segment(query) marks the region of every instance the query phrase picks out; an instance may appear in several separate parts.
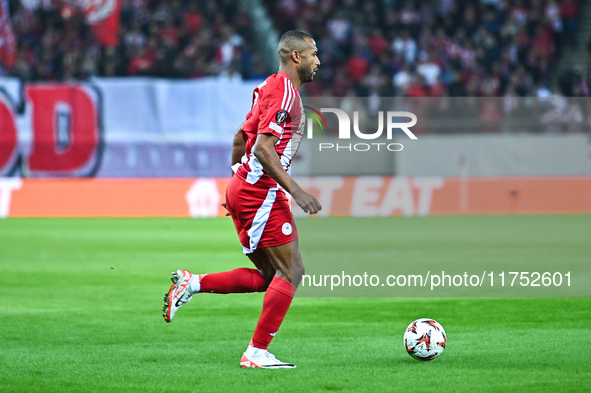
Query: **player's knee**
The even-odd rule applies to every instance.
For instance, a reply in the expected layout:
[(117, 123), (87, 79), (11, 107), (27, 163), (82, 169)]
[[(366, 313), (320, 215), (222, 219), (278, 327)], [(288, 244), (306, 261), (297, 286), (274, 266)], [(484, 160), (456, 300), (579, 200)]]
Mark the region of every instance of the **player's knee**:
[(303, 265), (299, 268), (295, 270), (293, 275), (292, 276), (291, 283), (295, 286), (297, 287), (301, 281), (305, 273), (305, 269)]
[(293, 258), (289, 264), (282, 265), (282, 268), (277, 270), (276, 275), (281, 278), (297, 286), (305, 272), (304, 266), (300, 258)]
[(299, 257), (294, 259), (296, 260), (292, 260), (291, 271), (291, 278), (290, 282), (296, 286), (297, 286), (305, 273), (305, 267), (301, 258), (301, 256), (297, 256)]

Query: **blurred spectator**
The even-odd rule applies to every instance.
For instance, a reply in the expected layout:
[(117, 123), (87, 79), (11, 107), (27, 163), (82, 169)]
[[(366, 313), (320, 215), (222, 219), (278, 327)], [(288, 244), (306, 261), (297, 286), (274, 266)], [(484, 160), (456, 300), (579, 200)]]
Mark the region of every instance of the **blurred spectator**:
[(578, 12), (578, 7), (577, 3), (573, 0), (562, 0), (560, 3), (559, 8), (562, 21), (566, 35), (567, 43), (573, 46), (575, 46), (577, 42), (577, 22), (576, 20)]
[(428, 85), (430, 86), (434, 85), (437, 81), (441, 73), (441, 68), (434, 59), (429, 53), (423, 52), (421, 58), (417, 67), (416, 66), (417, 73), (423, 77)]
[(417, 54), (417, 45), (415, 40), (410, 36), (409, 31), (405, 29), (400, 36), (395, 38), (392, 44), (392, 48), (395, 53), (403, 55), (404, 60), (409, 64), (414, 64)]

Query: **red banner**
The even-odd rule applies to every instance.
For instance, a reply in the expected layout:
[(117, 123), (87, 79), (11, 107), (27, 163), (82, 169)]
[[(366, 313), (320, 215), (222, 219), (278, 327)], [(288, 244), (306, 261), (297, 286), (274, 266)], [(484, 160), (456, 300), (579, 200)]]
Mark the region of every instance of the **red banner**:
[(0, 123), (2, 127), (0, 134), (0, 176), (11, 173), (17, 160), (18, 154), (18, 142), (15, 115), (14, 111), (7, 101), (0, 94)]
[(19, 137), (16, 107), (11, 100), (0, 93), (0, 177), (18, 175), (29, 177), (54, 177), (58, 176), (75, 177), (94, 176), (100, 165), (103, 144), (100, 113), (101, 109), (100, 93), (92, 86), (72, 83), (68, 84), (29, 84), (23, 90), (28, 110), (21, 127), (30, 131), (31, 139), (27, 140), (21, 132)]

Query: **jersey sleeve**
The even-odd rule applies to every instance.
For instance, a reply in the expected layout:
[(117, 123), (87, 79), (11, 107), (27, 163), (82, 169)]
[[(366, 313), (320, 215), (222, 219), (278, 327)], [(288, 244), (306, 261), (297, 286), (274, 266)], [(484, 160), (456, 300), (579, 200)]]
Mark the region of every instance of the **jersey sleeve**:
[(289, 123), (291, 116), (289, 110), (291, 103), (295, 98), (295, 93), (282, 87), (284, 86), (278, 86), (262, 98), (260, 106), (260, 111), (258, 129), (258, 133), (269, 133), (279, 138), (280, 138), (284, 131), (284, 127)]

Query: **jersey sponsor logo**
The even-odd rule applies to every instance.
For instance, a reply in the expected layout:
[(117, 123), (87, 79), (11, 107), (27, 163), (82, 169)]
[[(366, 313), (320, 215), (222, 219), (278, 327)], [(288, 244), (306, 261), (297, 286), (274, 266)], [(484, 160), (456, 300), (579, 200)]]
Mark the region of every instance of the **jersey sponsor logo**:
[(281, 111), (278, 111), (275, 118), (277, 126), (282, 124), (287, 120), (288, 116), (288, 115), (287, 111), (283, 110), (279, 110)]
[(291, 235), (293, 230), (291, 224), (286, 222), (282, 226), (282, 233), (285, 235)]

